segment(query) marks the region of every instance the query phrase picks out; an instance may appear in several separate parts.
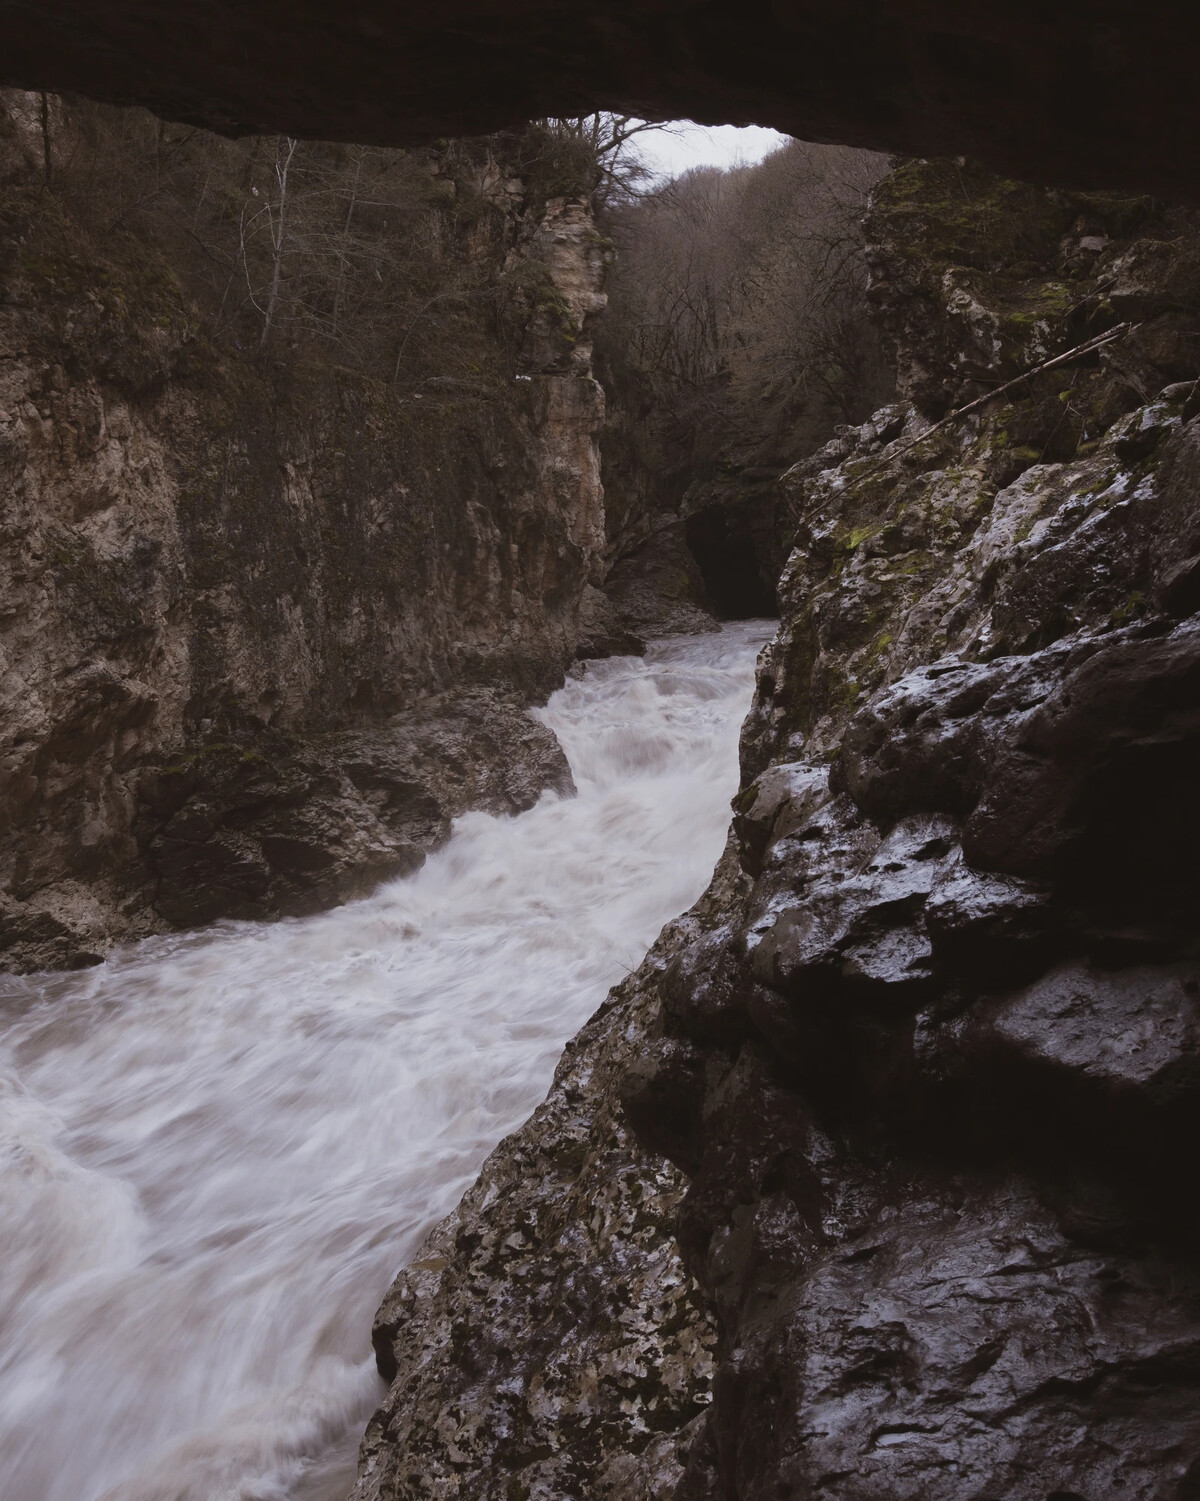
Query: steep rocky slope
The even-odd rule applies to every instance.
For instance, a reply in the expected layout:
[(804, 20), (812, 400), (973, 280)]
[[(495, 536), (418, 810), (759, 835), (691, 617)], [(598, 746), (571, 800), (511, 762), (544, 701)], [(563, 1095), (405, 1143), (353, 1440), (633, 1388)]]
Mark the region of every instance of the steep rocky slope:
[(171, 262), (129, 233), (93, 240), (43, 183), (36, 100), (8, 95), (0, 121), (0, 960), (13, 968), (86, 963), (112, 941), (174, 923), (311, 910), (411, 866), (464, 806), (527, 807), (545, 783), (570, 780), (560, 751), (519, 710), (557, 684), (577, 649), (582, 608), (603, 568), (603, 508), (596, 440), (604, 399), (591, 374), (589, 325), (602, 305), (605, 250), (584, 202), (554, 198), (527, 209), (520, 184), (495, 173), (461, 185), (430, 163), (428, 216), (468, 189), (488, 211), (453, 255), (473, 257), (518, 286), (513, 374), (500, 360), (475, 382), (434, 376), (415, 391), (326, 361), (261, 362), (208, 338)]
[[(1200, 742), (1200, 402), (1200, 245), (1190, 220), (1141, 201), (1042, 194), (954, 163), (910, 163), (884, 182), (873, 210), (874, 298), (897, 348), (901, 399), (786, 477), (798, 538), (783, 579), (781, 632), (762, 656), (731, 843), (712, 888), (573, 1044), (543, 1113), (496, 1151), (476, 1192), (435, 1236), (380, 1312), (380, 1366), (398, 1379), (368, 1436), (358, 1495), (932, 1498), (1167, 1500), (1195, 1495), (1200, 1467), (1200, 1336), (1195, 1209), (1184, 1175), (1197, 1125), (1200, 981), (1193, 854), (1200, 825), (1195, 773)], [(1037, 376), (921, 439), (944, 411), (1122, 322), (1133, 326), (1096, 354)], [(680, 1257), (704, 1295), (685, 1294)], [(716, 1342), (716, 1377), (698, 1355)]]
[[(367, 1428), (360, 1456), (359, 1501), (522, 1496), (537, 1501), (568, 1497), (669, 1497), (711, 1393), (717, 1330), (679, 1256), (671, 1234), (681, 1198), (681, 1176), (665, 1161), (639, 1152), (619, 1107), (621, 1073), (647, 1044), (655, 1016), (644, 983), (632, 981), (618, 987), (566, 1051), (547, 1099), (525, 1126), (498, 1146), (459, 1208), (433, 1231), (390, 1291), (372, 1330), (379, 1365), (391, 1391)], [(669, 927), (645, 963), (655, 977), (685, 928)]]
[[(689, 1263), (716, 1303), (726, 1354), (705, 1439), (693, 1451), (682, 1494), (990, 1497), (1189, 1495), (1198, 1451), (1194, 1212), (1168, 1164), (1194, 1132), (1197, 1020), (1196, 892), (1187, 855), (1197, 831), (1198, 642), (1194, 591), (1200, 498), (1194, 417), (1197, 241), (1187, 221), (1154, 220), (1148, 205), (1042, 197), (953, 168), (913, 165), (892, 176), (876, 203), (877, 297), (900, 346), (902, 389), (916, 405), (886, 411), (789, 478), (799, 533), (784, 581), (785, 625), (762, 661), (736, 821), (740, 860), (754, 884), (732, 927), (709, 940), (705, 983), (668, 997), (668, 1033), (631, 1087), (630, 1106), (643, 1131), (686, 1166), (692, 1179), (678, 1229)], [(1125, 318), (1137, 326), (1093, 362), (1049, 372), (912, 447), (934, 400), (944, 406)]]

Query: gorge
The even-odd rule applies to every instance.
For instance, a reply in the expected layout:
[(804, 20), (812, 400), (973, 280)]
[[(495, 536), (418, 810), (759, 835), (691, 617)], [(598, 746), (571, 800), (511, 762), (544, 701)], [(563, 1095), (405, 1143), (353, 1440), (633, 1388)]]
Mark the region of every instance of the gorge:
[[(79, 975), (31, 978), (4, 986), (0, 1197), (8, 1230), (0, 1293), (6, 1332), (0, 1370), (0, 1480), (5, 1496), (83, 1499), (286, 1495), (333, 1501), (350, 1491), (359, 1435), (380, 1394), (369, 1339), (371, 1316), (389, 1276), (470, 1183), (485, 1155), (542, 1097), (562, 1046), (670, 918), (701, 890), (723, 842), (739, 732), (765, 627), (743, 625), (654, 649), (644, 659), (594, 663), (539, 712), (568, 754), (578, 795), (550, 795), (520, 817), (472, 813), (418, 875), (332, 913), (273, 925), (243, 923), (144, 944)], [(53, 1438), (66, 1408), (82, 1439), (65, 1454)]]
[[(852, 7), (872, 44), (858, 53), (814, 7), (776, 7), (719, 61), (724, 8), (660, 6), (653, 26), (618, 9), (556, 30), (535, 7), (452, 9), (438, 26), (360, 18), (381, 63), (407, 45), (428, 73), (385, 104), (368, 66), (357, 111), (339, 90), (347, 30), (316, 69), (309, 7), (262, 67), (262, 114), (248, 109), (244, 62), (203, 78), (203, 47), (139, 84), (161, 45), (147, 9), (117, 7), (86, 37), (66, 6), (43, 34), (12, 0), (14, 84), (79, 87), (235, 132), (255, 123), (374, 142), (428, 141), (448, 119), (497, 135), (372, 158), (291, 137), (232, 143), (189, 221), (248, 287), (236, 319), (176, 273), (156, 219), (138, 236), (86, 206), (112, 128), (158, 184), (201, 147), (189, 132), (71, 100), (5, 95), (4, 200), (3, 944), (13, 1143), (15, 1363), (4, 1401), (17, 1494), (405, 1498), (1185, 1501), (1199, 1492), (1196, 1212), (1187, 1185), (1197, 1112), (1196, 776), (1200, 720), (1200, 237), (1188, 151), (1190, 23), (1172, 7), (967, 20), (936, 4)], [(710, 111), (936, 157), (861, 160), (866, 223), (847, 240), (852, 321), (838, 347), (773, 340), (804, 261), (755, 228), (755, 193), (804, 158), (800, 202), (820, 196), (805, 147), (730, 185), (739, 256), (731, 336), (710, 365), (640, 359), (661, 304), (629, 287), (640, 233), (665, 268), (676, 226), (717, 222), (723, 183), (595, 224), (591, 194), (563, 173), (571, 122), (508, 129), (549, 98), (664, 108), (678, 96)], [(247, 248), (258, 199), (282, 227), (287, 181), (309, 245), (332, 243), (365, 290), (352, 345), (340, 279), (281, 264), (282, 228)], [(102, 1392), (107, 1449), (62, 1456), (44, 1436)], [(394, 280), (398, 318), (369, 289), (389, 237), (427, 247)], [(778, 607), (740, 739), (740, 788), (728, 760), (762, 626), (743, 620), (767, 603)], [(441, 47), (493, 80), (454, 116)], [(364, 1354), (369, 1306), (404, 1261), (373, 1322), (380, 1391)], [(798, 46), (831, 63), (783, 77)], [(353, 1480), (348, 1437), (373, 1407)], [(359, 222), (359, 162), (379, 197)], [(496, 48), (519, 62), (500, 90)]]

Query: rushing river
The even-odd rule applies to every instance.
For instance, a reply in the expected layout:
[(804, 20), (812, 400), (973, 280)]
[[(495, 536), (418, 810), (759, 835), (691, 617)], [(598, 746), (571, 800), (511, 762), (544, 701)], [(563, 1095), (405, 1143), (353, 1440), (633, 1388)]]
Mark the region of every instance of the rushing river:
[(455, 1205), (489, 1151), (544, 1095), (563, 1044), (653, 941), (662, 924), (698, 897), (722, 848), (736, 776), (736, 746), (766, 625), (750, 621), (716, 635), (655, 645), (645, 658), (593, 663), (538, 712), (564, 744), (580, 793), (572, 800), (549, 794), (518, 819), (469, 814), (417, 875), (328, 914), (270, 925), (228, 922), (199, 933), (142, 943), (81, 974), (0, 979), (0, 1498), (21, 1501), (332, 1501), (350, 1488), (358, 1437), (381, 1392), (368, 1343), (372, 1315), (394, 1273), (432, 1223)]

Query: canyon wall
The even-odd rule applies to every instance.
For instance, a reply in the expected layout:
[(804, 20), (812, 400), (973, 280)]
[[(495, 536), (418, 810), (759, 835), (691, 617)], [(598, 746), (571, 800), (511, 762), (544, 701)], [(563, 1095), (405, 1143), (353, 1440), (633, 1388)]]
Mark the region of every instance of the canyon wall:
[[(871, 211), (872, 297), (899, 367), (899, 398), (784, 477), (797, 542), (782, 576), (780, 634), (762, 655), (729, 845), (706, 897), (675, 924), (569, 1048), (545, 1107), (492, 1155), (476, 1188), (400, 1278), (376, 1324), (380, 1369), (395, 1382), (365, 1441), (357, 1497), (828, 1497), (1019, 1501), (1180, 1501), (1197, 1493), (1200, 1459), (1197, 1221), (1185, 1176), (1200, 1109), (1200, 958), (1196, 945), (1197, 754), (1200, 749), (1200, 240), (1193, 219), (1146, 200), (1044, 193), (956, 162), (908, 162), (882, 183)], [(934, 429), (946, 413), (993, 389), (995, 399)], [(1093, 352), (1042, 370), (1052, 357), (1109, 335)]]
[(590, 370), (590, 327), (602, 305), (606, 250), (583, 199), (525, 200), (525, 185), (486, 160), (468, 183), (430, 157), (428, 215), (436, 226), (446, 201), (470, 191), (480, 223), (445, 252), (509, 287), (507, 349), (468, 300), (458, 326), (485, 354), (477, 379), (434, 375), (413, 386), (298, 353), (273, 361), (209, 337), (170, 257), (135, 234), (89, 235), (44, 179), (37, 99), (8, 94), (0, 123), (0, 964), (20, 968), (90, 963), (114, 940), (218, 917), (302, 913), (361, 892), (383, 876), (411, 870), (465, 806), (529, 807), (542, 785), (571, 781), (560, 751), (520, 710), (555, 687), (577, 650), (582, 606), (603, 574), (604, 522), (597, 443), (604, 398)]

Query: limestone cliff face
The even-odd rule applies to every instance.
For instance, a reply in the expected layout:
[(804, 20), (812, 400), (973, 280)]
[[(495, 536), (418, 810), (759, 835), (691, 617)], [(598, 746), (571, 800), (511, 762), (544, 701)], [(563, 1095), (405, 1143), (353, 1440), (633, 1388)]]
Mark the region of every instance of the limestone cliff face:
[[(476, 1192), (435, 1244), (438, 1293), (410, 1273), (380, 1315), (383, 1365), (402, 1376), (366, 1441), (361, 1495), (416, 1496), (591, 1495), (613, 1454), (638, 1456), (622, 1494), (686, 1498), (1113, 1498), (1160, 1501), (1194, 1495), (1200, 1470), (1200, 1277), (1195, 1206), (1180, 1177), (1200, 1121), (1200, 978), (1193, 851), (1200, 829), (1195, 770), (1200, 744), (1200, 422), (1195, 227), (1146, 203), (1041, 195), (955, 164), (912, 163), (882, 185), (873, 215), (876, 302), (897, 346), (905, 399), (840, 437), (784, 481), (798, 539), (781, 583), (781, 632), (762, 655), (729, 851), (706, 898), (666, 932), (641, 970), (574, 1044), (544, 1117), (498, 1148), (483, 1183), (511, 1176), (504, 1195)], [(644, 1411), (618, 1380), (589, 1390), (587, 1427), (539, 1397), (547, 1371), (588, 1365), (616, 1327), (638, 1331), (635, 1358), (673, 1442), (651, 1441)], [(535, 1321), (526, 1290), (573, 1285), (599, 1265), (621, 1283), (623, 1306), (538, 1303), (536, 1352), (518, 1373), (480, 1356), (473, 1331), (504, 1307), (513, 1348)], [(587, 1156), (532, 1173), (530, 1150), (558, 1140), (560, 1096), (577, 1112), (569, 1135), (605, 1140), (607, 1177), (656, 1204), (650, 1220), (596, 1212)], [(1093, 357), (1041, 375), (917, 442), (945, 408), (1124, 320), (1135, 327)], [(472, 1412), (504, 1399), (506, 1418), (458, 1443), (448, 1396), (470, 1390)], [(705, 1295), (687, 1316), (658, 1300), (664, 1267), (677, 1286), (680, 1258)], [(519, 1273), (494, 1260), (480, 1279), (472, 1255), (522, 1234)], [(531, 1418), (556, 1467), (553, 1492), (534, 1485)], [(690, 1369), (691, 1405), (667, 1398), (653, 1374)], [(716, 1378), (687, 1357), (716, 1338)]]
[[(39, 182), (34, 116), (18, 97), (4, 119), (0, 225), (0, 960), (16, 966), (83, 962), (111, 941), (174, 922), (307, 909), (362, 887), (315, 874), (358, 864), (335, 829), (357, 826), (375, 876), (411, 866), (419, 818), (377, 818), (365, 769), (357, 787), (330, 771), (330, 743), (309, 754), (298, 742), (350, 728), (377, 731), (433, 694), (489, 689), (521, 742), (520, 704), (553, 689), (576, 650), (581, 602), (601, 563), (603, 504), (595, 439), (604, 405), (590, 371), (588, 325), (603, 303), (604, 254), (583, 204), (553, 199), (530, 227), (516, 218), (504, 245), (479, 251), (517, 264), (527, 331), (515, 375), (506, 382), (429, 381), (415, 393), (328, 366), (267, 369), (211, 346), (169, 265), (132, 239), (93, 247)], [(158, 901), (163, 882), (204, 887), (197, 905)], [(439, 699), (464, 746), (479, 716)], [(435, 801), (446, 788), (407, 776)], [(393, 786), (387, 806), (403, 811), (407, 794)], [(463, 778), (441, 813), (457, 811)]]

